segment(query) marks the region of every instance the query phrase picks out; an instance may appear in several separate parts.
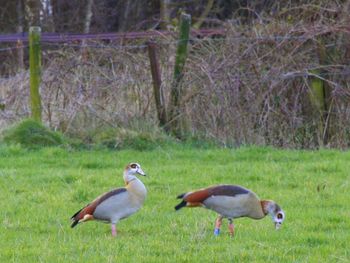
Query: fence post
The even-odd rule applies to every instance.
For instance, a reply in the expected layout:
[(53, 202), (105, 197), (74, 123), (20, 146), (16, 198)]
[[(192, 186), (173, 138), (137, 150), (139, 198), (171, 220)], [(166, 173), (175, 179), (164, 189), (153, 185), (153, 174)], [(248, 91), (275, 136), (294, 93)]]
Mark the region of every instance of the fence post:
[[(315, 69), (311, 71), (313, 76), (310, 79), (311, 92), (310, 97), (311, 103), (318, 116), (317, 125), (317, 130), (318, 144), (322, 147), (328, 144), (329, 140), (334, 134), (331, 123), (332, 115), (330, 112), (331, 110), (331, 87), (324, 78), (324, 70), (320, 69)], [(326, 46), (322, 37), (318, 42), (316, 53), (317, 53), (320, 66), (327, 65), (329, 64)]]
[(317, 124), (317, 131), (318, 143), (322, 148), (326, 142), (324, 134), (326, 128), (325, 123), (324, 117), (327, 110), (325, 98), (325, 89), (324, 85), (325, 85), (324, 81), (318, 77), (316, 77), (320, 75), (322, 76), (321, 72), (318, 70), (314, 70), (310, 72), (315, 76), (310, 77), (311, 87), (310, 100), (312, 105), (317, 112), (318, 117)]
[(41, 79), (41, 49), (40, 45), (41, 37), (41, 27), (30, 27), (29, 32), (29, 49), (30, 83), (30, 95), (31, 113), (31, 117), (35, 120), (41, 122), (41, 100), (39, 90)]
[(148, 48), (148, 52), (150, 61), (151, 71), (153, 83), (153, 90), (158, 117), (159, 122), (161, 127), (165, 127), (166, 121), (166, 114), (164, 102), (164, 97), (162, 88), (161, 73), (156, 50), (156, 46), (155, 42), (151, 41), (150, 40), (147, 44)]
[(187, 49), (188, 45), (190, 28), (191, 24), (191, 16), (188, 14), (182, 13), (180, 18), (179, 33), (179, 39), (178, 39), (176, 55), (174, 73), (174, 77), (171, 89), (170, 100), (169, 122), (170, 128), (174, 135), (181, 138), (181, 123), (179, 118), (180, 116), (180, 97), (182, 94), (182, 88), (180, 83), (182, 79), (183, 75), (183, 70), (187, 56)]

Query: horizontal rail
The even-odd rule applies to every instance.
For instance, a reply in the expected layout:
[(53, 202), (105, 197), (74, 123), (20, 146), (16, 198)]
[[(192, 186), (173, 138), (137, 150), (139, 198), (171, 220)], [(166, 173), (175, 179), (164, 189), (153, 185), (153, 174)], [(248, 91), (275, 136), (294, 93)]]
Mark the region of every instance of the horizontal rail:
[[(42, 33), (41, 38), (42, 42), (68, 42), (86, 40), (113, 40), (142, 39), (146, 39), (165, 36), (170, 36), (178, 33), (169, 31), (168, 31), (142, 31), (138, 32), (114, 33), (83, 34), (77, 34), (67, 33), (63, 34), (59, 33)], [(28, 42), (28, 33), (16, 33), (12, 34), (0, 34), (0, 43), (8, 43), (20, 41), (24, 42)], [(225, 35), (225, 29), (201, 29), (199, 30), (191, 30), (191, 35), (199, 37), (206, 37), (216, 35)]]

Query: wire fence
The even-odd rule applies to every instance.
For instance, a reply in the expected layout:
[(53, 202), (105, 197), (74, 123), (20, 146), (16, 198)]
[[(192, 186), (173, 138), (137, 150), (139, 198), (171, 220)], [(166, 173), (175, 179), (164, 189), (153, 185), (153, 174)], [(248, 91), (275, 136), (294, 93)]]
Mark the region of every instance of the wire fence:
[[(61, 48), (65, 47), (82, 48), (94, 48), (99, 49), (103, 48), (128, 49), (140, 49), (148, 47), (146, 44), (121, 44), (111, 43), (107, 44), (97, 43), (94, 44), (90, 43), (74, 43), (67, 41), (68, 42), (61, 41), (57, 42), (53, 41), (48, 41), (44, 39), (40, 42), (43, 47), (54, 47)], [(275, 42), (288, 40), (293, 41), (305, 41), (312, 38), (304, 37), (277, 36), (273, 37), (232, 37), (218, 38), (210, 39), (211, 42), (221, 42), (230, 40), (245, 41), (277, 41)], [(5, 51), (14, 51), (19, 49), (28, 48), (28, 45), (20, 45), (16, 44), (16, 45), (10, 47), (0, 48), (0, 52)], [(174, 45), (178, 44), (181, 40), (168, 40), (160, 42), (163, 45)], [(204, 42), (208, 42), (208, 39), (202, 39), (196, 38), (189, 41), (193, 43)], [(88, 39), (91, 41), (100, 41), (100, 39)], [(81, 38), (80, 37), (79, 42), (85, 38)], [(10, 42), (2, 42), (5, 43), (12, 43)]]
[[(113, 33), (87, 34), (69, 34), (47, 33), (42, 33), (42, 41), (47, 42), (67, 42), (87, 40), (107, 40), (111, 41), (117, 40), (121, 41), (126, 40), (149, 39), (154, 38), (172, 36), (177, 35), (177, 33), (173, 31), (141, 31), (139, 32)], [(0, 35), (0, 43), (11, 43), (19, 41), (25, 42), (28, 41), (28, 33), (16, 33), (12, 34)], [(225, 35), (225, 29), (202, 29), (198, 30), (192, 30), (191, 33), (192, 36), (203, 37), (218, 35)]]
[[(81, 47), (96, 48), (105, 48), (106, 46), (121, 49), (136, 49), (145, 48), (146, 44), (127, 44), (128, 41), (142, 40), (147, 41), (158, 39), (163, 39), (162, 45), (178, 44), (179, 40), (169, 40), (169, 37), (175, 37), (178, 33), (170, 31), (147, 31), (145, 32), (110, 33), (90, 34), (69, 34), (47, 33), (42, 33), (41, 38), (41, 42), (43, 46), (69, 47), (73, 47), (77, 48)], [(277, 42), (286, 41), (306, 41), (314, 38), (314, 35), (308, 35), (294, 36), (289, 34), (285, 35), (266, 36), (262, 35), (248, 36), (227, 36), (227, 29), (200, 29), (200, 30), (191, 30), (191, 42), (199, 42), (208, 41), (208, 37), (212, 41), (226, 41), (230, 40), (243, 41), (273, 41)], [(0, 52), (5, 51), (9, 51), (28, 47), (28, 45), (19, 45), (19, 43), (24, 43), (28, 42), (28, 33), (15, 33), (11, 34), (0, 34), (0, 44), (13, 45), (9, 47), (0, 48)], [(99, 44), (92, 44), (83, 41), (92, 41), (99, 42)], [(104, 41), (109, 41), (108, 45), (100, 43)], [(115, 43), (116, 41), (123, 44)]]

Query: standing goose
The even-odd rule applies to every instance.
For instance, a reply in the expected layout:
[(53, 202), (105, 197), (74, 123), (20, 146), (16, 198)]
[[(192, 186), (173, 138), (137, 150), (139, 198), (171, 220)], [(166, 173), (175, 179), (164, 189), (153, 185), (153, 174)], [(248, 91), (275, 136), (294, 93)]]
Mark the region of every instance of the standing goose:
[(73, 228), (79, 223), (80, 223), (92, 220), (97, 220), (111, 223), (111, 229), (113, 237), (117, 235), (116, 225), (119, 220), (126, 218), (138, 211), (143, 204), (147, 193), (147, 191), (144, 185), (136, 176), (136, 174), (145, 176), (145, 174), (138, 163), (130, 163), (125, 168), (123, 177), (126, 186), (122, 188), (118, 188), (103, 194), (94, 200), (86, 206), (74, 214), (71, 218), (73, 222), (71, 226)]
[(233, 218), (248, 217), (254, 219), (263, 219), (268, 213), (272, 218), (276, 228), (278, 230), (284, 220), (285, 216), (284, 212), (278, 204), (271, 200), (260, 200), (255, 193), (241, 186), (235, 185), (218, 185), (182, 194), (176, 197), (183, 200), (175, 207), (175, 210), (179, 210), (183, 207), (194, 207), (201, 206), (214, 211), (218, 213), (218, 216), (216, 220), (214, 234), (219, 235), (223, 217), (224, 218), (228, 218), (229, 222), (229, 232), (232, 237), (234, 234)]

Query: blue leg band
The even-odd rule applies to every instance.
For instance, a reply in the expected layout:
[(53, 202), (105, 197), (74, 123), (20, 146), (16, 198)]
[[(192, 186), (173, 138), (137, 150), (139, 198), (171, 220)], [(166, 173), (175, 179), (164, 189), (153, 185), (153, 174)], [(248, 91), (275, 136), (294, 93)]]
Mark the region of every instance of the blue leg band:
[(219, 228), (215, 228), (214, 231), (214, 235), (217, 236), (220, 234), (220, 229)]

